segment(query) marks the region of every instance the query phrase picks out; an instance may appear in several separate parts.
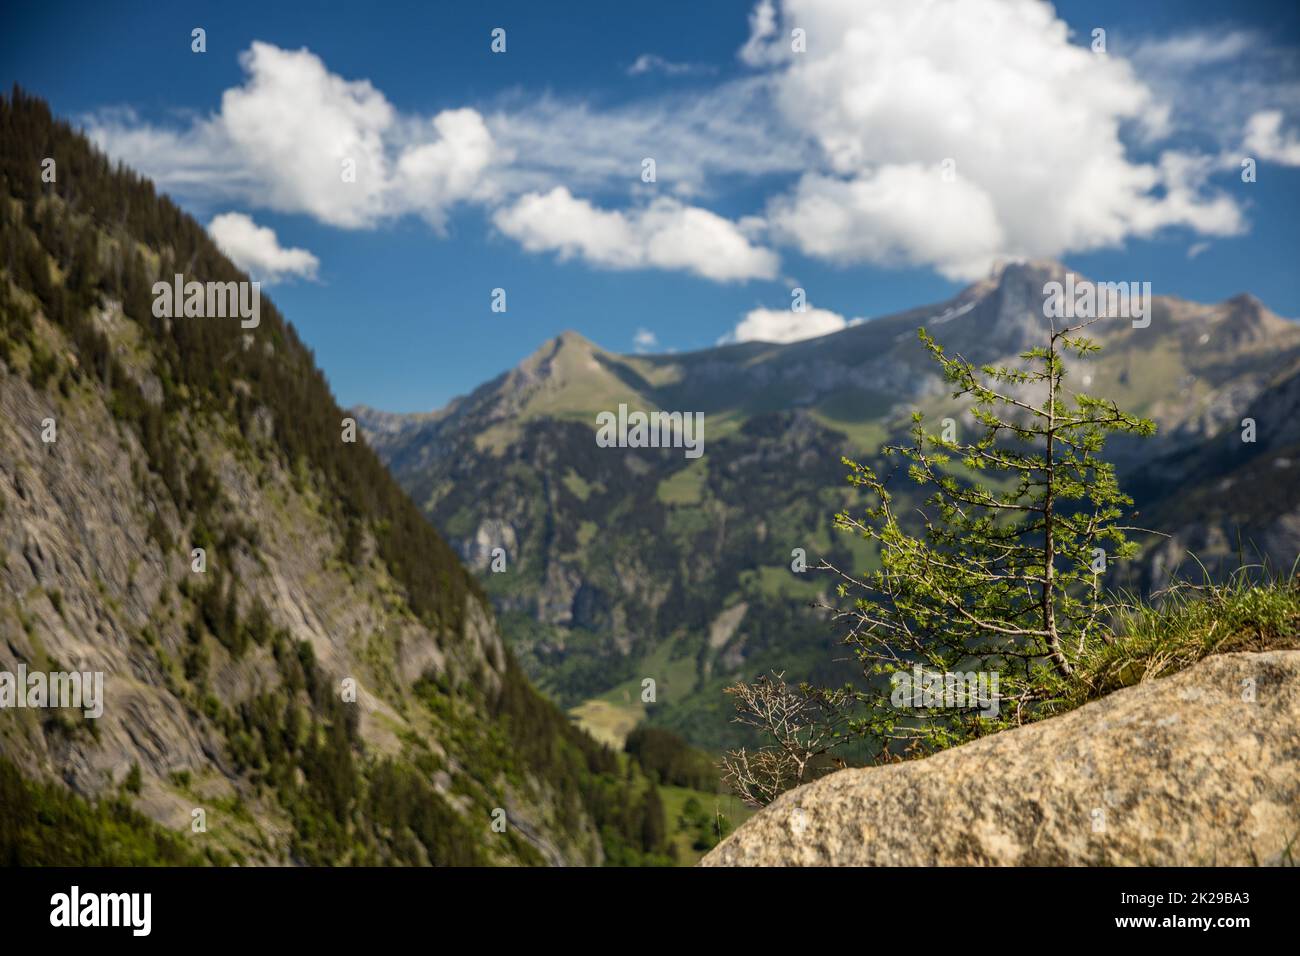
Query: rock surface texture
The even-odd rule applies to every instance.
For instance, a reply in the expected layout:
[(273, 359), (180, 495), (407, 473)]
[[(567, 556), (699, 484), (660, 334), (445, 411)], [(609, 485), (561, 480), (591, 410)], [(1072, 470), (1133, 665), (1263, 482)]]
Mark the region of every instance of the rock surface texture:
[(1127, 688), (1063, 715), (907, 763), (837, 772), (785, 794), (747, 822), (701, 861), (704, 866), (841, 865), (1273, 865), (1290, 863), (1300, 851), (1300, 650), (1215, 655), (1176, 675)]

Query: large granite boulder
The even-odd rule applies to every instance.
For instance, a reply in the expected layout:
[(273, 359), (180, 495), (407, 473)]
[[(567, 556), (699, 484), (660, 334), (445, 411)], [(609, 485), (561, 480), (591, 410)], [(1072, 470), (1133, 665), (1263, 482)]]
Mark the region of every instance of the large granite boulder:
[(1300, 856), (1300, 650), (1214, 655), (1171, 677), (1140, 683), (1061, 716), (982, 739), (921, 760), (836, 772), (785, 794), (749, 820), (701, 861), (701, 865), (1242, 865), (1283, 863)]

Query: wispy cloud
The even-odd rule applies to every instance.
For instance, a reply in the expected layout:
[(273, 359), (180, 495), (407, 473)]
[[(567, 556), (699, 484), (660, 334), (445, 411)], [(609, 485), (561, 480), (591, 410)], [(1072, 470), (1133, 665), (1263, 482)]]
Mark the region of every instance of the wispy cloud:
[(1230, 28), (1221, 30), (1200, 29), (1177, 34), (1144, 40), (1128, 55), (1139, 68), (1154, 68), (1189, 70), (1235, 60), (1265, 44), (1265, 39), (1252, 31)]
[(682, 195), (710, 195), (734, 185), (738, 176), (746, 180), (798, 172), (815, 159), (811, 141), (802, 133), (789, 129), (776, 112), (770, 77), (750, 77), (727, 81), (708, 89), (651, 96), (614, 107), (598, 107), (585, 100), (513, 93), (487, 110), (487, 122), (496, 142), (514, 158), (502, 176), (506, 188), (533, 190), (563, 185), (576, 190), (627, 196), (631, 184), (638, 183), (643, 159), (655, 159), (659, 189)]
[(1300, 166), (1300, 138), (1294, 129), (1285, 132), (1282, 127), (1284, 118), (1281, 110), (1268, 110), (1256, 113), (1247, 121), (1243, 144), (1245, 152), (1252, 157), (1289, 166)]
[(711, 64), (671, 61), (657, 54), (647, 53), (640, 55), (627, 69), (627, 75), (636, 76), (657, 73), (669, 76), (711, 75), (717, 72), (717, 67)]
[(653, 331), (642, 328), (638, 328), (635, 333), (633, 339), (634, 350), (639, 354), (646, 353), (652, 351), (658, 347), (658, 340), (657, 336)]
[[(1253, 158), (1280, 162), (1285, 150), (1268, 149), (1272, 142), (1266, 139), (1264, 151), (1248, 146), (1253, 124), (1272, 123), (1275, 115), (1295, 123), (1300, 112), (1300, 50), (1277, 45), (1271, 38), (1254, 31), (1226, 28), (1211, 31), (1204, 28), (1138, 42), (1128, 57), (1161, 102), (1167, 105), (1168, 134), (1220, 150), (1220, 168), (1233, 169), (1254, 148)], [(1268, 132), (1256, 124), (1255, 135)]]

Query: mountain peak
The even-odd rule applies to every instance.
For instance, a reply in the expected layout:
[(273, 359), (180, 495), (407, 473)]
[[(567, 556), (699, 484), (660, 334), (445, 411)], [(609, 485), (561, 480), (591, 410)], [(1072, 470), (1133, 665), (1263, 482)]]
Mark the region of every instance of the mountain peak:
[(999, 286), (1010, 284), (1035, 284), (1041, 285), (1053, 280), (1062, 280), (1069, 270), (1060, 260), (1045, 258), (1039, 259), (1008, 259), (1000, 260), (994, 264), (990, 272), (990, 278), (996, 281)]
[(953, 330), (958, 336), (953, 342), (954, 346), (965, 348), (969, 353), (994, 357), (1018, 353), (1041, 339), (1044, 293), (1045, 286), (1052, 281), (1064, 282), (1069, 269), (1056, 259), (1003, 259), (994, 264), (988, 277), (969, 286), (953, 301), (962, 304), (960, 314), (970, 316)]
[(545, 341), (522, 361), (516, 368), (534, 374), (547, 374), (556, 367), (561, 359), (579, 358), (590, 359), (602, 352), (600, 348), (580, 333), (572, 329), (567, 329)]
[(1242, 314), (1257, 315), (1269, 311), (1263, 302), (1251, 293), (1241, 292), (1225, 300), (1223, 304), (1235, 314)]
[(549, 410), (568, 406), (566, 395), (576, 386), (582, 395), (592, 391), (603, 394), (610, 391), (608, 386), (617, 385), (617, 380), (606, 368), (610, 355), (575, 330), (569, 329), (543, 343), (512, 369), (477, 393), (477, 407), (488, 410), (486, 420), (496, 421), (506, 417), (522, 415), (536, 404)]
[(572, 329), (566, 329), (552, 340), (559, 344), (584, 344), (590, 346), (594, 344), (580, 333)]
[(536, 351), (553, 355), (563, 350), (576, 351), (585, 354), (590, 354), (602, 351), (597, 345), (577, 331), (572, 329), (567, 329), (547, 341)]
[(1273, 312), (1253, 294), (1242, 292), (1220, 303), (1214, 311), (1220, 321), (1225, 323), (1232, 345), (1239, 346), (1251, 343), (1261, 344), (1270, 341), (1279, 334), (1290, 329), (1294, 325)]

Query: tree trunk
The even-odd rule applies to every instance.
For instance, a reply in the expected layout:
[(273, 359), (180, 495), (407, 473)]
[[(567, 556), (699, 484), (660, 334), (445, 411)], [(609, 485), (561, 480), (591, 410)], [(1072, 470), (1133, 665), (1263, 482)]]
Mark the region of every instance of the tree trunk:
[(1047, 633), (1047, 643), (1054, 666), (1063, 677), (1070, 677), (1072, 668), (1062, 649), (1055, 619), (1054, 594), (1055, 585), (1054, 564), (1054, 454), (1055, 400), (1057, 389), (1056, 360), (1057, 355), (1056, 344), (1057, 337), (1054, 332), (1049, 345), (1048, 366), (1049, 394), (1047, 404), (1048, 423), (1046, 438), (1046, 488), (1044, 502), (1044, 560), (1042, 594), (1042, 627)]

